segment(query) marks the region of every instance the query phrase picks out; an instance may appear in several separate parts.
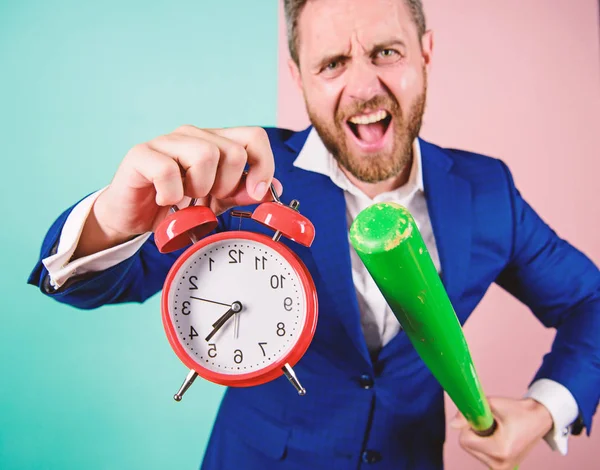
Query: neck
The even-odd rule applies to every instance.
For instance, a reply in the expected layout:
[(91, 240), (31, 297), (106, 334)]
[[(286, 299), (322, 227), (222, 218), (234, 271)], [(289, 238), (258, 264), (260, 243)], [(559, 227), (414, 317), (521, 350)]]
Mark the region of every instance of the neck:
[(409, 178), (412, 165), (412, 157), (410, 161), (397, 175), (392, 176), (388, 179), (375, 183), (369, 183), (361, 181), (340, 165), (342, 171), (353, 185), (359, 189), (367, 196), (372, 199), (383, 193), (392, 191), (399, 188), (407, 183)]

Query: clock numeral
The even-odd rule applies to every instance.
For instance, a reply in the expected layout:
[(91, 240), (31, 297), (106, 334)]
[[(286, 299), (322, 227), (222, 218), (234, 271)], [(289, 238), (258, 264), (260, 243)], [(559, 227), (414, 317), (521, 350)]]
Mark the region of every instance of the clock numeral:
[(214, 260), (211, 258), (209, 258), (209, 271), (212, 271), (212, 267), (214, 263)]
[(243, 252), (240, 250), (231, 250), (230, 249), (229, 254), (230, 259), (229, 264), (234, 264), (241, 263)]
[(261, 349), (263, 353), (263, 356), (266, 356), (266, 353), (264, 348), (263, 345), (267, 345), (267, 343), (265, 342), (259, 342), (258, 344)]
[(259, 270), (260, 269), (265, 270), (265, 264), (267, 260), (265, 256), (261, 257), (263, 258), (255, 257), (255, 270)]
[(193, 340), (193, 338), (198, 336), (198, 334), (192, 325), (191, 327), (190, 325), (190, 334), (189, 336), (190, 340)]
[(242, 351), (238, 349), (234, 351), (234, 361), (237, 365), (238, 364), (242, 363), (243, 359), (243, 355)]
[(282, 275), (276, 276), (278, 275), (272, 275), (270, 279), (270, 284), (272, 289), (284, 288), (283, 287), (283, 283), (286, 278)]
[(190, 285), (189, 290), (197, 290), (198, 288), (196, 283), (198, 280), (197, 276), (191, 276), (189, 279)]
[(285, 335), (285, 324), (282, 322), (281, 322), (277, 324), (277, 335), (281, 337)]
[(290, 297), (286, 297), (284, 300), (284, 309), (287, 311), (291, 311), (293, 307), (292, 306), (293, 302), (291, 298)]
[(208, 356), (211, 358), (215, 358), (217, 355), (216, 344), (210, 343), (209, 346), (208, 352)]
[(184, 315), (188, 315), (191, 313), (190, 306), (191, 305), (189, 301), (184, 301), (182, 305), (182, 314)]

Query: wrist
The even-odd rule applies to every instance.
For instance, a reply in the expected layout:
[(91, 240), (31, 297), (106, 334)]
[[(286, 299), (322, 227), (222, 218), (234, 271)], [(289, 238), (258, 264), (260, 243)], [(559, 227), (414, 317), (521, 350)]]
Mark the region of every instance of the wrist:
[(532, 398), (524, 398), (524, 402), (528, 412), (533, 416), (535, 421), (537, 424), (536, 428), (539, 429), (539, 436), (543, 437), (547, 434), (553, 429), (554, 425), (553, 417), (548, 409), (541, 403), (537, 401)]
[(115, 245), (124, 242), (138, 234), (126, 233), (114, 228), (114, 223), (110, 223), (111, 217), (115, 214), (119, 213), (119, 207), (114, 202), (110, 192), (110, 185), (103, 193), (102, 192), (92, 206), (89, 216), (91, 220), (96, 222), (97, 227), (108, 240), (113, 240)]
[(70, 261), (86, 256), (105, 250), (123, 243), (129, 240), (135, 235), (123, 233), (116, 230), (103, 220), (105, 214), (110, 214), (111, 210), (106, 193), (108, 192), (104, 190), (98, 197), (92, 206), (84, 224), (77, 246), (73, 255)]

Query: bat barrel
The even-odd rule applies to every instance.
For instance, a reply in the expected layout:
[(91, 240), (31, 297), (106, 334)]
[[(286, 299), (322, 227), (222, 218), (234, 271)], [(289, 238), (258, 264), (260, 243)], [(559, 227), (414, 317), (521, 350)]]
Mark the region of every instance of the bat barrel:
[(414, 220), (407, 209), (395, 203), (378, 203), (364, 210), (357, 217), (350, 228), (350, 241), (359, 256), (420, 356), (475, 431), (482, 435), (490, 435), (496, 426), (475, 369), (460, 323)]

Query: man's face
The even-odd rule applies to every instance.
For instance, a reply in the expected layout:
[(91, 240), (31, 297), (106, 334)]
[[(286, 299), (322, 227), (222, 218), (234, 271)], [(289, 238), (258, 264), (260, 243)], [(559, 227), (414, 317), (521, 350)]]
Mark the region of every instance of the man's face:
[(432, 44), (430, 35), (424, 36), (423, 47), (415, 24), (403, 0), (311, 0), (306, 5), (298, 21), (298, 50), (300, 69), (292, 64), (292, 72), (302, 88), (309, 116), (325, 145), (343, 167), (361, 181), (373, 183), (396, 177), (411, 160), (412, 143), (419, 133), (425, 105), (426, 87), (426, 67), (429, 63)]

